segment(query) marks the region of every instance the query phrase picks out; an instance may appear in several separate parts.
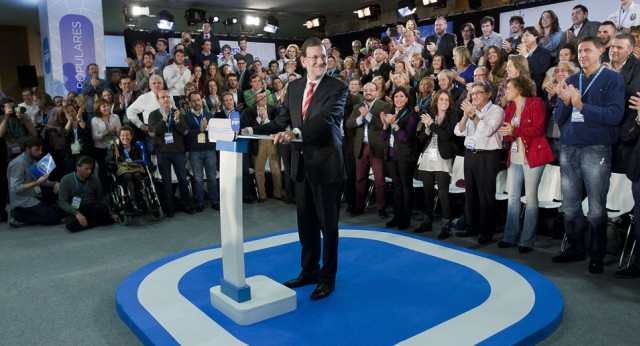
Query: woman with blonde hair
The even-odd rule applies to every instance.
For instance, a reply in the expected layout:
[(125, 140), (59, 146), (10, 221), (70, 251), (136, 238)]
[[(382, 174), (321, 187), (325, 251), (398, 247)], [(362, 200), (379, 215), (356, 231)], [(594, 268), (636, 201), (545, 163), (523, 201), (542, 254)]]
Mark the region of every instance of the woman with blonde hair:
[(344, 68), (340, 73), (340, 74), (344, 79), (347, 83), (352, 80), (355, 79), (360, 79), (362, 75), (361, 75), (356, 67), (356, 63), (354, 58), (351, 56), (347, 56), (344, 60)]
[(476, 69), (476, 65), (471, 61), (471, 55), (467, 49), (463, 46), (459, 46), (454, 48), (453, 53), (453, 60), (455, 65), (455, 69), (453, 69), (453, 78), (455, 83), (457, 87), (462, 89), (469, 83), (473, 82), (473, 73)]
[[(533, 96), (536, 96), (535, 87), (535, 83), (530, 77), (530, 72), (528, 62), (524, 56), (520, 55), (510, 55), (507, 62), (506, 66), (507, 78), (515, 78), (521, 76), (529, 78), (530, 82), (534, 87), (534, 92)], [(505, 95), (507, 85), (506, 84), (506, 78), (498, 87), (498, 91), (496, 97), (496, 101), (502, 108), (506, 107), (508, 100), (504, 97)]]
[[(417, 114), (421, 114), (428, 113), (430, 110), (435, 83), (433, 78), (429, 77), (423, 77), (419, 82), (416, 94), (416, 104), (414, 109)], [(417, 126), (420, 127), (420, 124)]]
[(411, 66), (410, 66), (413, 71), (413, 75), (411, 77), (414, 88), (415, 86), (416, 88), (423, 77), (427, 76), (428, 70), (424, 65), (424, 59), (420, 53), (414, 53), (411, 57)]

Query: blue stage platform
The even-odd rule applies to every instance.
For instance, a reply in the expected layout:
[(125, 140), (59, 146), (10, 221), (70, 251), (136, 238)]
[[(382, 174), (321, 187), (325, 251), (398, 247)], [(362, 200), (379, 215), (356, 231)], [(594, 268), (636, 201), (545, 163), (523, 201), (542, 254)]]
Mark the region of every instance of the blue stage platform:
[[(558, 289), (546, 278), (527, 267), (505, 259), (398, 232), (380, 229), (348, 227), (340, 230), (339, 268), (335, 292), (326, 299), (313, 302), (309, 298), (313, 285), (297, 289), (297, 309), (290, 313), (248, 326), (238, 325), (211, 306), (209, 288), (218, 285), (222, 274), (221, 250), (220, 246), (183, 252), (154, 262), (133, 273), (122, 282), (116, 295), (117, 310), (121, 318), (145, 344), (276, 345), (436, 345), (473, 344), (496, 345), (533, 344), (542, 340), (553, 332), (562, 319), (563, 301)], [(246, 276), (265, 275), (282, 283), (300, 272), (300, 248), (296, 231), (286, 231), (281, 233), (245, 241)]]

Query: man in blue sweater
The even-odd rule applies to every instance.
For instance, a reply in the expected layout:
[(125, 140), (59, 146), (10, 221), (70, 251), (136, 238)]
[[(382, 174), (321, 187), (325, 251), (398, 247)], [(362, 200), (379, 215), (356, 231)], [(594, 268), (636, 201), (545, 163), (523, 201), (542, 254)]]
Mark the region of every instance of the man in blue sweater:
[(606, 230), (607, 222), (606, 199), (608, 191), (611, 168), (612, 145), (617, 141), (619, 133), (619, 124), (624, 114), (624, 82), (620, 74), (601, 66), (602, 43), (598, 38), (586, 37), (579, 42), (578, 55), (582, 72), (567, 78), (566, 82), (558, 84), (558, 100), (554, 113), (554, 117), (561, 130), (561, 154), (560, 158), (561, 186), (563, 197), (564, 224), (569, 246), (565, 252), (551, 259), (556, 263), (565, 263), (584, 260), (585, 256), (582, 207), (582, 185), (584, 181), (589, 202), (588, 225), (591, 236), (590, 247), (591, 260), (588, 268), (591, 273), (598, 274), (603, 272), (603, 260), (606, 255)]

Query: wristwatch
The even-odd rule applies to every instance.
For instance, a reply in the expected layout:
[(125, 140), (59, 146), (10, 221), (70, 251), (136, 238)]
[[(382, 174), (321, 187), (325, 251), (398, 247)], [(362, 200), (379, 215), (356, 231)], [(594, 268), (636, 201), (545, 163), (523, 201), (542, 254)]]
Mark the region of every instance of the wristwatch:
[(474, 114), (470, 115), (469, 118), (470, 120), (474, 120), (476, 116), (475, 112)]

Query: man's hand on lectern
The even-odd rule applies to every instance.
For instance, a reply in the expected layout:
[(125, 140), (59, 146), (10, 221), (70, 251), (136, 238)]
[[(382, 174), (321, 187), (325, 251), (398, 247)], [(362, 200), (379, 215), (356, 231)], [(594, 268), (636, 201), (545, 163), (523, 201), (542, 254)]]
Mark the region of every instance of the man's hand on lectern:
[(242, 128), (241, 130), (241, 134), (249, 134), (249, 132), (247, 128)]
[(283, 143), (281, 144), (286, 144), (290, 143), (294, 138), (295, 140), (295, 134), (291, 131), (284, 131), (276, 134), (272, 134), (271, 136), (273, 139), (274, 144)]

